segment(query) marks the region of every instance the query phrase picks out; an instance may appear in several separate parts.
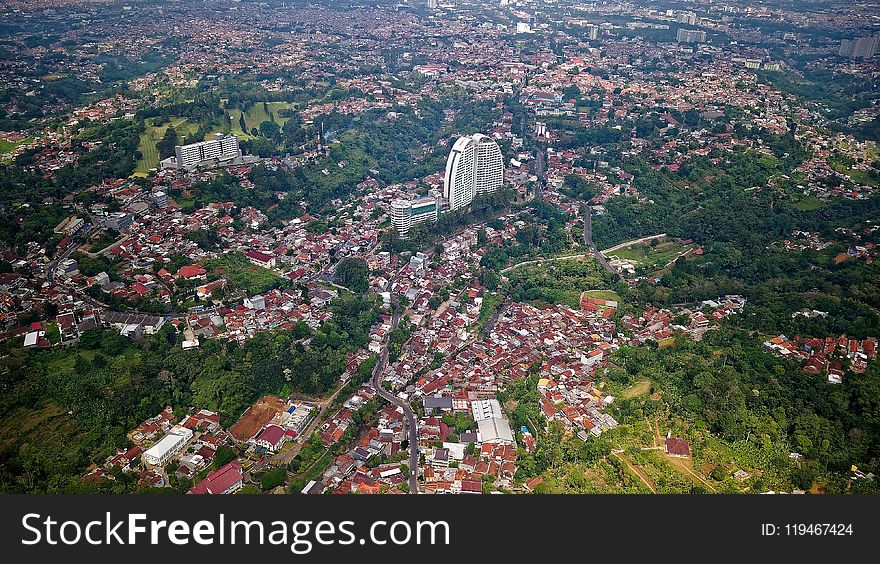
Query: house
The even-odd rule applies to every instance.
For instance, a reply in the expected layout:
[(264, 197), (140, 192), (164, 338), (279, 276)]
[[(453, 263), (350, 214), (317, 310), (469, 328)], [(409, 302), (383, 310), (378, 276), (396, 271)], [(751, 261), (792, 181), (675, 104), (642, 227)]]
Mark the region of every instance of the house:
[(260, 295), (256, 295), (249, 298), (245, 298), (243, 302), (244, 306), (249, 309), (258, 310), (265, 310), (265, 298)]
[(256, 437), (255, 442), (257, 445), (263, 447), (272, 452), (278, 451), (285, 439), (285, 433), (283, 429), (276, 425), (269, 425)]
[(312, 480), (311, 479), (301, 491), (302, 494), (320, 494), (325, 491), (327, 486), (323, 482)]
[(536, 476), (527, 481), (524, 485), (524, 489), (529, 492), (534, 492), (535, 488), (544, 482), (544, 479), (540, 476)]
[(686, 458), (690, 457), (690, 447), (688, 441), (680, 438), (671, 437), (667, 437), (665, 444), (666, 455), (682, 458)]
[(513, 434), (507, 420), (503, 418), (492, 417), (477, 421), (479, 442), (483, 443), (506, 444), (511, 445), (515, 443)]
[(423, 400), (423, 404), (427, 413), (430, 410), (451, 411), (453, 407), (453, 398), (449, 396), (443, 396), (437, 395), (435, 396), (426, 396)]
[(203, 278), (206, 276), (206, 271), (201, 264), (195, 264), (193, 265), (189, 265), (183, 266), (178, 270), (176, 274), (181, 277), (187, 280)]
[(233, 493), (242, 487), (242, 469), (241, 465), (236, 459), (220, 468), (212, 471), (201, 481), (190, 489), (188, 493), (195, 494), (229, 494)]
[(253, 264), (267, 269), (275, 267), (276, 263), (275, 257), (259, 251), (250, 251), (245, 253), (245, 257)]
[(39, 330), (41, 331), (34, 331), (28, 332), (25, 336), (23, 346), (26, 347), (32, 347), (37, 345), (45, 341), (45, 331)]
[(155, 466), (163, 466), (170, 460), (173, 455), (182, 450), (193, 436), (193, 431), (184, 427), (175, 427), (170, 430), (168, 434), (143, 453), (143, 458), (146, 463)]

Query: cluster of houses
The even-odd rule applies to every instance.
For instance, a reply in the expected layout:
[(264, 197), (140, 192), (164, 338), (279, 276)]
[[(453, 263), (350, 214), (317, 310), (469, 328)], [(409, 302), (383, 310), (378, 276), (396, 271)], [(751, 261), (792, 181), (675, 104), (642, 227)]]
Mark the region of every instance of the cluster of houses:
[(673, 346), (676, 333), (684, 333), (696, 339), (700, 338), (705, 331), (715, 326), (727, 317), (741, 313), (745, 307), (748, 299), (739, 295), (725, 295), (712, 300), (705, 300), (692, 307), (680, 307), (673, 310), (650, 307), (639, 315), (626, 313), (621, 318), (621, 326), (632, 332), (633, 336), (629, 341), (629, 345), (638, 345), (648, 341), (653, 341), (661, 348)]
[[(100, 465), (89, 471), (83, 478), (102, 478), (115, 480), (117, 471), (136, 474), (138, 488), (153, 487), (161, 488), (168, 485), (171, 478), (168, 473), (172, 471), (177, 479), (197, 480), (199, 475), (212, 465), (218, 447), (232, 444), (231, 436), (221, 427), (219, 414), (209, 410), (191, 410), (180, 419), (169, 405), (156, 416), (146, 419), (127, 434), (132, 446), (119, 450)], [(240, 464), (237, 485), (241, 485)], [(228, 493), (214, 490), (208, 493)], [(216, 474), (217, 469), (207, 475)], [(194, 489), (200, 488), (198, 483)]]
[(780, 335), (764, 342), (764, 346), (773, 353), (786, 358), (791, 358), (801, 363), (805, 372), (815, 375), (825, 374), (828, 384), (841, 383), (846, 369), (855, 373), (865, 372), (868, 361), (876, 358), (878, 342), (876, 336), (863, 339), (852, 339), (843, 335), (837, 338), (813, 338), (797, 337), (790, 339), (784, 335)]

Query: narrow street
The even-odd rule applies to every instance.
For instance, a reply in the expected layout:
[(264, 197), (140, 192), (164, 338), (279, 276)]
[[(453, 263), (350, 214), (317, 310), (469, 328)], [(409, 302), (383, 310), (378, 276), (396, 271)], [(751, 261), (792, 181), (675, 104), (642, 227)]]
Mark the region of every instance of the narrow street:
[[(390, 351), (390, 337), (385, 343), (377, 363), (374, 368), (371, 381), (379, 396), (389, 402), (402, 408), (407, 420), (409, 449), (410, 453), (409, 462), (409, 468), (410, 474), (408, 478), (410, 494), (418, 494), (418, 478), (419, 456), (417, 424), (414, 412), (408, 403), (383, 388), (381, 384), (381, 376), (388, 363)], [(392, 317), (391, 332), (397, 329), (402, 314), (397, 296), (392, 293), (392, 305), (394, 313)], [(390, 292), (396, 279), (400, 275), (398, 273), (388, 281), (384, 290)]]

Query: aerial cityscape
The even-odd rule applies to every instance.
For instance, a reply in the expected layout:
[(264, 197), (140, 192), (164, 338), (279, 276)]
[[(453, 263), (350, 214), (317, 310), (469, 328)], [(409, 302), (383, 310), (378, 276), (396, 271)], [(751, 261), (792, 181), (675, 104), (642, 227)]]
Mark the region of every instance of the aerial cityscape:
[(318, 0), (216, 1), (2, 0), (0, 6), (0, 493), (361, 494), (833, 494), (880, 493), (880, 85), (880, 5), (859, 0)]

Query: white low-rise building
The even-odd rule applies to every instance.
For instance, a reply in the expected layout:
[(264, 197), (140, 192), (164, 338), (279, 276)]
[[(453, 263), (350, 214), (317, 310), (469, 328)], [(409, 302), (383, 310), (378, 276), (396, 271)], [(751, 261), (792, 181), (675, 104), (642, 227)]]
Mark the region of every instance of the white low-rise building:
[(181, 451), (193, 436), (192, 430), (182, 427), (175, 427), (170, 430), (168, 434), (146, 451), (143, 453), (143, 459), (147, 464), (155, 466), (164, 466), (171, 458), (175, 454)]

